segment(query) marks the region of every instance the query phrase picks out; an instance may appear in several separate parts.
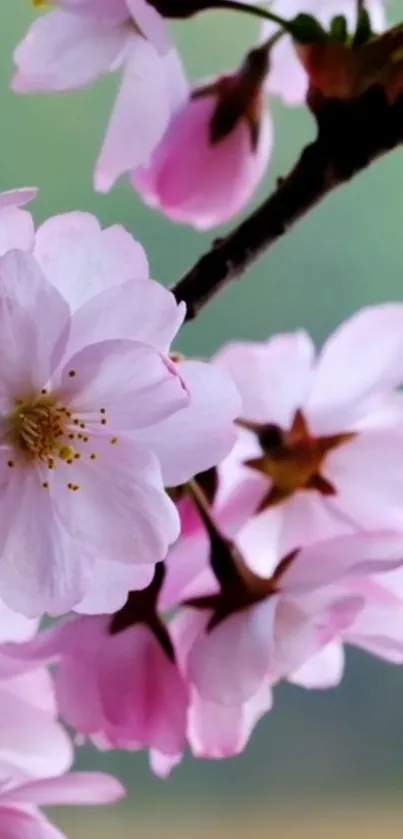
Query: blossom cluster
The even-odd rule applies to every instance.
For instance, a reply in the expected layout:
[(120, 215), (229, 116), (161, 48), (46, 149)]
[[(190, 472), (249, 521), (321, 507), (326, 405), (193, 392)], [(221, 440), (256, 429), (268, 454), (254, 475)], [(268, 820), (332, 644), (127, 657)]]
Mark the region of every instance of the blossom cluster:
[[(64, 775), (72, 759), (72, 747), (57, 718), (99, 749), (149, 750), (152, 769), (163, 777), (180, 761), (187, 746), (196, 757), (223, 758), (243, 751), (256, 722), (271, 709), (275, 684), (284, 679), (309, 688), (327, 688), (342, 678), (344, 645), (353, 644), (396, 664), (403, 662), (403, 394), (403, 304), (390, 303), (364, 309), (337, 329), (318, 354), (305, 331), (274, 336), (265, 342), (228, 344), (208, 362), (184, 359), (170, 348), (184, 318), (184, 308), (167, 289), (150, 279), (146, 254), (140, 244), (120, 225), (103, 229), (92, 215), (76, 212), (52, 217), (38, 228), (22, 204), (34, 196), (34, 190), (17, 190), (0, 196), (1, 255), (0, 260), (2, 561), (0, 567), (1, 628), (0, 685), (4, 724), (10, 732), (3, 744), (5, 818), (19, 818), (19, 803), (115, 797), (121, 789), (111, 779)], [(36, 633), (45, 614), (60, 618)], [(31, 807), (28, 818), (42, 819)]]
[[(62, 836), (37, 809), (44, 804), (113, 802), (125, 794), (119, 782), (105, 774), (72, 772), (76, 744), (89, 743), (100, 750), (148, 751), (152, 771), (165, 778), (188, 750), (197, 758), (221, 759), (241, 753), (260, 719), (271, 710), (276, 686), (285, 680), (306, 688), (330, 688), (342, 680), (345, 646), (353, 645), (396, 665), (403, 661), (403, 303), (390, 303), (364, 308), (336, 330), (318, 351), (305, 331), (275, 335), (262, 342), (233, 342), (223, 347), (208, 361), (183, 357), (174, 347), (187, 312), (172, 292), (150, 277), (147, 253), (131, 233), (118, 224), (103, 229), (92, 214), (77, 211), (51, 217), (38, 227), (26, 205), (36, 197), (35, 188), (0, 193), (0, 835), (6, 839), (58, 839)], [(154, 0), (55, 0), (50, 4), (35, 0), (37, 17), (15, 52), (14, 90), (61, 92), (90, 84), (100, 75), (121, 69), (124, 76), (95, 171), (95, 188), (105, 192), (125, 172), (145, 199), (173, 220), (207, 228), (229, 219), (247, 203), (267, 168), (273, 141), (268, 96), (279, 95), (290, 105), (306, 100), (310, 76), (289, 34), (279, 31), (276, 14), (294, 20), (300, 11), (311, 12), (326, 26), (339, 14), (355, 26), (355, 3), (350, 0), (275, 0), (254, 46), (236, 70), (190, 86), (170, 33), (168, 18), (189, 16), (209, 6), (195, 0)], [(368, 0), (367, 11), (375, 30), (385, 26), (381, 0)]]

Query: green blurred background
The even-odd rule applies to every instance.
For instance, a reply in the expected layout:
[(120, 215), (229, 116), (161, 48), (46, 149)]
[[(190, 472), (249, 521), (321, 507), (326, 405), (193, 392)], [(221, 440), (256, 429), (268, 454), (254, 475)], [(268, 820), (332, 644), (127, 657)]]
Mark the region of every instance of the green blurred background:
[[(313, 693), (286, 686), (277, 690), (274, 710), (258, 728), (246, 753), (236, 760), (216, 763), (187, 759), (164, 783), (150, 776), (146, 754), (134, 755), (82, 753), (79, 765), (113, 770), (130, 785), (128, 802), (112, 811), (62, 812), (56, 816), (72, 838), (141, 836), (150, 839), (158, 832), (173, 839), (211, 837), (295, 837), (300, 834), (329, 839), (341, 835), (372, 838), (382, 832), (386, 839), (403, 836), (403, 671), (359, 654), (351, 654), (342, 686), (338, 690)], [(206, 309), (195, 323), (184, 330), (181, 347), (187, 353), (207, 355), (229, 338), (262, 338), (275, 331), (307, 327), (320, 342), (341, 319), (366, 303), (403, 298), (403, 251), (401, 186), (403, 160), (398, 150), (329, 198), (294, 229), (243, 278)], [(92, 193), (92, 170), (118, 80), (108, 78), (87, 91), (61, 96), (16, 96), (7, 91), (12, 69), (12, 51), (35, 14), (28, 0), (0, 0), (0, 93), (1, 135), (0, 188), (32, 184), (42, 189), (33, 209), (38, 222), (52, 214), (78, 208), (95, 212), (103, 224), (122, 223), (146, 246), (155, 279), (172, 284), (208, 246), (213, 234), (203, 235), (173, 224), (143, 206), (127, 184), (122, 182), (108, 197)], [(258, 28), (242, 15), (209, 13), (196, 21), (176, 26), (177, 41), (193, 77), (233, 66), (255, 37)], [(313, 123), (305, 112), (273, 106), (277, 142), (269, 176), (259, 192), (263, 196), (291, 166), (304, 143), (313, 135)], [(390, 7), (391, 19), (397, 19), (400, 3)]]

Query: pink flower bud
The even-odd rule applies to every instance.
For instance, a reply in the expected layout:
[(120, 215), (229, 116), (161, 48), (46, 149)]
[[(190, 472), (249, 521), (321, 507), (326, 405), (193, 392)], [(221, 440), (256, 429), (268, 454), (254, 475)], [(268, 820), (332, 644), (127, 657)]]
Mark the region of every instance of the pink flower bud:
[(150, 165), (136, 170), (133, 175), (133, 183), (150, 205), (158, 207), (172, 220), (190, 224), (199, 229), (207, 229), (227, 221), (243, 208), (252, 196), (267, 167), (273, 143), (272, 123), (268, 113), (263, 110), (262, 87), (267, 70), (267, 52), (258, 49), (251, 52), (237, 73), (218, 78), (209, 84), (195, 89), (188, 100), (176, 114), (152, 157)]

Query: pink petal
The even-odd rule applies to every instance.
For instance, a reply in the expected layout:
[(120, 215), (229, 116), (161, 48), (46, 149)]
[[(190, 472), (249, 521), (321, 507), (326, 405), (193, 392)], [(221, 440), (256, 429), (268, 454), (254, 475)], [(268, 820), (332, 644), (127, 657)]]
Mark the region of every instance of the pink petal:
[(181, 761), (182, 757), (182, 753), (175, 755), (167, 755), (157, 751), (159, 750), (152, 749), (150, 752), (150, 768), (154, 774), (163, 779), (167, 778), (174, 767), (175, 768)]
[[(0, 390), (8, 388), (10, 396), (20, 396), (24, 393), (24, 389), (29, 391), (33, 388), (40, 390), (48, 381), (63, 352), (68, 335), (69, 317), (68, 306), (58, 292), (47, 282), (35, 260), (30, 254), (12, 250), (0, 259), (0, 325), (0, 353), (3, 367), (0, 376)], [(46, 330), (40, 327), (46, 319)]]
[(390, 528), (400, 531), (402, 520), (403, 488), (403, 472), (395, 467), (403, 455), (403, 435), (390, 430), (362, 432), (349, 443), (330, 452), (326, 459), (324, 474), (337, 488), (337, 494), (327, 499), (328, 507), (336, 514), (346, 517), (357, 527), (369, 530)]
[[(48, 712), (30, 703), (28, 694), (20, 695), (5, 685), (0, 688), (0, 732), (1, 736), (0, 757), (0, 775), (23, 779), (32, 776), (44, 777), (53, 776), (68, 770), (73, 760), (73, 750), (69, 737), (60, 724), (56, 722)], [(19, 680), (28, 689), (34, 674), (28, 674), (29, 680), (21, 676)]]
[(11, 641), (20, 642), (28, 640), (35, 634), (38, 624), (37, 620), (28, 619), (22, 615), (13, 611), (0, 601), (0, 644)]
[(20, 207), (33, 200), (37, 197), (38, 189), (34, 187), (26, 187), (24, 188), (17, 188), (17, 189), (0, 192), (0, 210), (12, 207)]
[(12, 84), (13, 89), (20, 92), (45, 91), (63, 91), (82, 87), (95, 80), (98, 76), (110, 71), (116, 64), (125, 45), (126, 35), (124, 28), (111, 27), (86, 17), (55, 10), (39, 17), (34, 21), (25, 37), (14, 52), (14, 59), (17, 69)]
[(74, 611), (82, 615), (111, 614), (123, 607), (126, 602), (128, 592), (147, 588), (153, 576), (153, 565), (129, 565), (121, 563), (109, 563), (101, 558), (95, 561), (93, 568), (92, 581), (88, 583), (87, 593), (83, 600), (75, 607)]
[(288, 428), (292, 422), (296, 410), (303, 405), (310, 386), (314, 356), (314, 347), (308, 335), (304, 331), (276, 336), (265, 343), (235, 343), (226, 345), (214, 358), (214, 362), (228, 370), (234, 379), (243, 400), (241, 415), (250, 420), (262, 423), (274, 423), (283, 428)]
[(358, 402), (379, 391), (386, 391), (400, 384), (403, 378), (403, 305), (397, 303), (367, 307), (340, 326), (327, 341), (319, 356), (308, 406), (309, 413), (314, 419), (316, 428), (327, 431), (340, 427), (340, 419), (346, 411), (354, 410)]
[[(113, 339), (88, 346), (69, 359), (60, 376), (60, 388), (75, 414), (89, 424), (89, 431), (102, 432), (110, 438), (120, 431), (145, 427), (165, 419), (188, 404), (189, 397), (176, 367), (152, 347), (136, 341)], [(103, 416), (101, 410), (106, 412), (107, 422), (105, 429), (101, 423)], [(75, 376), (69, 376), (71, 370), (75, 371)]]
[[(72, 212), (50, 218), (37, 229), (34, 254), (49, 282), (57, 288), (70, 305), (71, 309), (75, 310), (101, 292), (132, 279), (146, 279), (148, 275), (148, 262), (143, 247), (122, 226), (116, 225), (102, 230), (97, 219), (92, 214), (81, 212)], [(120, 335), (114, 335), (110, 337), (123, 337)]]
[(242, 705), (226, 706), (205, 701), (194, 692), (189, 714), (189, 724), (188, 737), (190, 746), (194, 755), (201, 758), (218, 759), (230, 757), (239, 754), (244, 750), (256, 724), (272, 707), (272, 695), (268, 687), (265, 685), (250, 699)]
[(190, 404), (157, 425), (143, 430), (136, 434), (136, 439), (147, 446), (156, 453), (161, 463), (165, 485), (174, 486), (181, 484), (199, 472), (204, 471), (217, 464), (228, 453), (236, 439), (236, 432), (234, 421), (240, 412), (240, 401), (238, 393), (230, 378), (226, 373), (210, 365), (195, 361), (186, 361), (176, 366), (190, 394)]
[(275, 653), (271, 670), (267, 677), (272, 683), (289, 676), (300, 668), (323, 648), (340, 635), (354, 620), (364, 603), (363, 598), (346, 594), (341, 588), (331, 587), (315, 591), (308, 596), (305, 595), (294, 600), (283, 599), (277, 611)]
[(0, 827), (2, 839), (66, 839), (65, 835), (47, 821), (45, 817), (28, 808), (11, 806), (0, 804)]
[(132, 36), (125, 64), (123, 80), (113, 111), (103, 146), (97, 163), (95, 175), (95, 187), (98, 191), (107, 192), (119, 176), (141, 165), (147, 164), (152, 153), (167, 127), (171, 112), (169, 97), (170, 80), (164, 59), (160, 57), (151, 44), (142, 37)]
[[(268, 509), (257, 515), (252, 515), (240, 529), (236, 535), (236, 540), (249, 566), (260, 576), (269, 577), (273, 572), (280, 559), (294, 549), (350, 532), (355, 530), (327, 508), (319, 494), (311, 492), (299, 492), (287, 500)], [(259, 501), (264, 496), (262, 492)]]
[(335, 640), (324, 647), (297, 670), (288, 677), (288, 681), (301, 687), (309, 689), (327, 689), (338, 685), (343, 677), (344, 667), (344, 652), (342, 644)]
[[(55, 512), (66, 533), (71, 533), (79, 547), (75, 562), (79, 563), (80, 573), (85, 580), (85, 585), (72, 607), (81, 603), (84, 596), (91, 595), (93, 580), (92, 563), (100, 557), (106, 562), (120, 562), (135, 566), (152, 565), (165, 558), (169, 547), (179, 536), (179, 519), (175, 506), (164, 490), (157, 460), (152, 454), (136, 445), (122, 440), (115, 446), (99, 438), (96, 442), (97, 460), (82, 458), (73, 465), (58, 464), (52, 475), (49, 493), (53, 500)], [(66, 485), (71, 481), (76, 481), (80, 487), (79, 492), (70, 492)], [(103, 585), (108, 584), (109, 570)]]
[(34, 225), (32, 217), (30, 213), (13, 206), (1, 208), (1, 196), (0, 194), (0, 256), (2, 256), (10, 250), (16, 249), (28, 251), (32, 249), (34, 242)]
[(203, 632), (195, 642), (190, 652), (187, 664), (187, 675), (199, 694), (206, 700), (224, 705), (237, 705), (251, 698), (261, 686), (269, 669), (273, 650), (273, 633), (278, 597), (274, 595), (271, 599), (229, 617), (209, 632)]
[(45, 780), (32, 781), (21, 785), (12, 790), (7, 792), (4, 798), (7, 802), (27, 802), (42, 806), (76, 804), (84, 805), (103, 804), (112, 803), (121, 799), (125, 794), (125, 790), (119, 781), (112, 776), (105, 773), (95, 772), (73, 772), (68, 774)]
[(174, 662), (170, 660), (149, 628), (141, 624), (109, 639), (102, 652), (98, 665), (98, 679), (102, 705), (106, 720), (106, 730), (115, 746), (136, 741), (147, 747), (152, 747), (165, 754), (176, 755), (184, 748), (185, 741), (187, 705), (188, 699), (186, 686)]
[(281, 587), (284, 592), (302, 592), (328, 585), (351, 575), (357, 576), (374, 573), (386, 572), (402, 566), (403, 562), (403, 536), (391, 533), (374, 533), (373, 535), (365, 534), (360, 534), (341, 536), (303, 548), (283, 574), (281, 580)]
[(76, 352), (84, 346), (101, 341), (107, 338), (123, 338), (132, 339), (152, 346), (164, 353), (168, 352), (171, 343), (182, 324), (185, 314), (185, 306), (176, 302), (172, 294), (161, 285), (148, 279), (134, 279), (108, 289), (96, 295), (86, 302), (72, 317), (70, 340), (68, 352)]
[(153, 45), (156, 50), (162, 54), (166, 53), (172, 45), (172, 38), (168, 26), (164, 19), (152, 5), (145, 0), (126, 0), (127, 6), (136, 24), (145, 38)]

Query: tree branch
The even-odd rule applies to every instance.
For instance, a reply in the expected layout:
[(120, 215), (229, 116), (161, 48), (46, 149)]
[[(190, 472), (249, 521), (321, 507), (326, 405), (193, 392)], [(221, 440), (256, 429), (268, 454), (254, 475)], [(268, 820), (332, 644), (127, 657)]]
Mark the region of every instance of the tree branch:
[(254, 212), (229, 235), (216, 241), (211, 248), (172, 289), (177, 300), (187, 303), (187, 321), (194, 319), (205, 304), (233, 280), (239, 277), (251, 263), (289, 231), (292, 226), (337, 187), (347, 182), (379, 157), (403, 142), (403, 95), (391, 104), (382, 88), (377, 86), (370, 89), (359, 98), (350, 101), (328, 100), (312, 97), (310, 106), (317, 123), (317, 137), (302, 153), (297, 163), (288, 176), (281, 180), (273, 194)]

